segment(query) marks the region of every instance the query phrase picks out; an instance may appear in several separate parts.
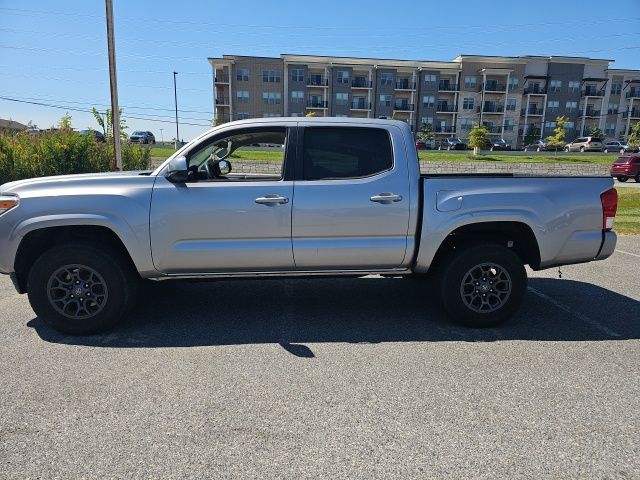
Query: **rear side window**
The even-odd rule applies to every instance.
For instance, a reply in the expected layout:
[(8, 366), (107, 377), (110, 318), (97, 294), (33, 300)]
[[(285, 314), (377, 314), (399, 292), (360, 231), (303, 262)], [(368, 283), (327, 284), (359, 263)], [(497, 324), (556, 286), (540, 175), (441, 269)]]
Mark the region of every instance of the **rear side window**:
[(597, 137), (592, 137), (591, 140), (592, 142), (596, 142), (601, 143), (602, 141), (602, 139)]
[(389, 134), (385, 129), (349, 127), (307, 127), (304, 132), (303, 149), (304, 180), (340, 179), (366, 177), (380, 173), (392, 168), (393, 164), (392, 148)]

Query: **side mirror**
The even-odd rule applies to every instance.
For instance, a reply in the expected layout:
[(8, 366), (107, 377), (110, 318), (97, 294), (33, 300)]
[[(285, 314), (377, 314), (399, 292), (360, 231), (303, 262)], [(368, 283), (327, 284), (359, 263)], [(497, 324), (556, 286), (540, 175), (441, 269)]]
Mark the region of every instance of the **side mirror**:
[(175, 183), (183, 183), (187, 181), (189, 174), (187, 163), (187, 159), (181, 156), (173, 159), (169, 162), (168, 169), (166, 177), (170, 182)]
[(230, 163), (226, 160), (219, 160), (217, 163), (219, 171), (221, 175), (225, 175), (231, 172), (232, 168)]

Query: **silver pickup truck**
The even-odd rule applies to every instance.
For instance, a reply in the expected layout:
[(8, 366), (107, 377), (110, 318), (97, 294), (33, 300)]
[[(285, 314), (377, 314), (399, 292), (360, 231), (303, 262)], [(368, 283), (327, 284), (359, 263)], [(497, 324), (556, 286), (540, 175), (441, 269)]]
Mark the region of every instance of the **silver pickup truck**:
[(27, 293), (35, 313), (53, 328), (71, 334), (90, 334), (113, 327), (133, 307), (141, 280), (244, 277), (333, 275), (437, 275), (437, 289), (448, 315), (457, 322), (476, 327), (499, 324), (513, 314), (526, 292), (526, 264), (536, 270), (561, 265), (605, 259), (613, 253), (617, 239), (612, 229), (618, 199), (611, 178), (554, 178), (478, 175), (421, 175), (413, 136), (407, 124), (400, 121), (338, 118), (276, 118), (231, 122), (212, 129), (183, 147), (155, 171), (75, 175), (33, 179), (4, 184), (0, 188), (0, 272), (10, 275), (19, 293)]

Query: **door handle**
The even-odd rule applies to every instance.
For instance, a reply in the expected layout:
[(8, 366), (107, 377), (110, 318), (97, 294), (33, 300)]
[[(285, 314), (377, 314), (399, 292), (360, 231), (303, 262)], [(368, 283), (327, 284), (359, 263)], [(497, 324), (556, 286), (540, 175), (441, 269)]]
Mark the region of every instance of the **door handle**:
[(371, 196), (370, 201), (385, 204), (390, 204), (390, 203), (402, 201), (403, 196), (387, 192), (383, 192), (378, 195)]
[(285, 204), (289, 202), (289, 198), (274, 194), (268, 194), (264, 196), (256, 198), (255, 203), (267, 205)]

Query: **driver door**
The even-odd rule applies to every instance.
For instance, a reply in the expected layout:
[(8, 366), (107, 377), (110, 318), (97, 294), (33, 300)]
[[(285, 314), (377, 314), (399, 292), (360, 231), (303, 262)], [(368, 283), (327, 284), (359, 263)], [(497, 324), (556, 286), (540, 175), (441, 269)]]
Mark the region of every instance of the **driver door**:
[[(287, 125), (228, 129), (205, 139), (186, 153), (192, 179), (184, 183), (171, 183), (161, 173), (154, 186), (150, 214), (150, 234), (154, 265), (159, 271), (169, 274), (210, 273), (294, 270), (291, 235), (291, 216), (293, 195), (292, 164), (295, 153), (295, 124)], [(207, 161), (212, 171), (212, 162), (225, 158), (231, 165), (231, 172), (212, 178), (207, 172)]]

